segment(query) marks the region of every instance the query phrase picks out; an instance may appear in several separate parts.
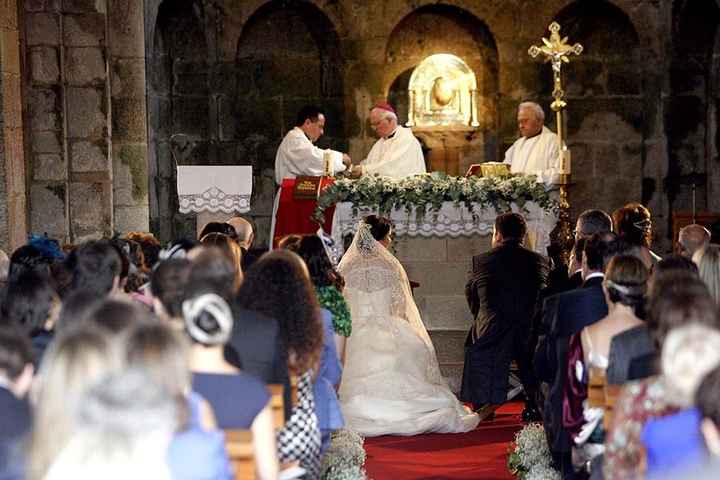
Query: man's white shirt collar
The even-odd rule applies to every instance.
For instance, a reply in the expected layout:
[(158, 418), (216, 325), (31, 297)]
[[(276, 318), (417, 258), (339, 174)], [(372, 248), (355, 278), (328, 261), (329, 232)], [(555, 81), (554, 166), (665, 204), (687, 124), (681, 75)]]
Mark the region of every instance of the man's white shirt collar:
[(593, 278), (598, 278), (596, 277), (604, 278), (604, 273), (600, 272), (592, 272), (594, 273), (590, 273), (587, 277), (582, 280), (587, 281)]

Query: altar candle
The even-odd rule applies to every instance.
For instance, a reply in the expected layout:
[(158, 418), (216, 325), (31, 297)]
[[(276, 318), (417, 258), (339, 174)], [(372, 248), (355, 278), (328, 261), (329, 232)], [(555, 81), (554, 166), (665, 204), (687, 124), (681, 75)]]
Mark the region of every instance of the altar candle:
[(332, 154), (330, 150), (326, 149), (323, 154), (324, 170), (324, 176), (331, 176), (335, 174), (333, 170), (334, 165), (332, 161)]
[(571, 174), (571, 154), (569, 149), (565, 145), (562, 150), (560, 174), (567, 175)]

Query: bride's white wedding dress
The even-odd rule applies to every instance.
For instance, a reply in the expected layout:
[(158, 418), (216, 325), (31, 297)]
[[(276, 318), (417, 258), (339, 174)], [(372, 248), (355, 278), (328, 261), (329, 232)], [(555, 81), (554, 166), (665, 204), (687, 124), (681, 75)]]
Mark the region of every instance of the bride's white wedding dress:
[(449, 433), (470, 431), (478, 425), (478, 417), (461, 405), (441, 375), (434, 348), (412, 297), (408, 280), (404, 270), (397, 259), (372, 237), (367, 224), (361, 223), (353, 243), (338, 267), (346, 282), (344, 293), (351, 310), (352, 320), (352, 333), (347, 342), (346, 358), (339, 395), (347, 427), (367, 437), (388, 434), (411, 435), (427, 432)]

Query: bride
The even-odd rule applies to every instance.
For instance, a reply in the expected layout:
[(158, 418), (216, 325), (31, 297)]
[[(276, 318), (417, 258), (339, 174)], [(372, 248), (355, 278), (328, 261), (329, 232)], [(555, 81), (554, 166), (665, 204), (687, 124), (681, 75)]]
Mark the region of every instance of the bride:
[(387, 219), (371, 215), (361, 222), (352, 244), (337, 268), (346, 280), (344, 293), (350, 307), (353, 329), (347, 344), (345, 368), (339, 394), (342, 409), (348, 428), (366, 436), (375, 436), (387, 434), (411, 435), (427, 432), (449, 433), (470, 431), (478, 425), (478, 417), (460, 404), (448, 387), (440, 372), (434, 348), (414, 302), (406, 274), (400, 263), (387, 249), (392, 239), (391, 225)]

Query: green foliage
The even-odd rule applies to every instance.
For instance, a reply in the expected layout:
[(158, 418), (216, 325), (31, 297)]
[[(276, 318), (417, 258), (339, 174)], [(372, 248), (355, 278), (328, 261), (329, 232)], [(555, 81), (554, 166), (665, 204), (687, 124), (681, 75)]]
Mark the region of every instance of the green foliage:
[(396, 180), (375, 176), (364, 176), (357, 180), (339, 179), (322, 192), (313, 217), (322, 223), (326, 208), (340, 202), (351, 202), (353, 206), (353, 214), (357, 215), (360, 208), (376, 209), (380, 215), (387, 216), (394, 210), (404, 209), (408, 214), (414, 210), (418, 222), (422, 222), (428, 212), (437, 214), (444, 202), (452, 202), (458, 207), (463, 205), (473, 212), (477, 209), (493, 208), (499, 213), (510, 211), (512, 202), (523, 210), (526, 202), (534, 202), (547, 211), (552, 212), (557, 211), (557, 202), (551, 198), (549, 193), (542, 184), (537, 183), (534, 176), (482, 177), (458, 177), (448, 176), (439, 172), (434, 172)]

